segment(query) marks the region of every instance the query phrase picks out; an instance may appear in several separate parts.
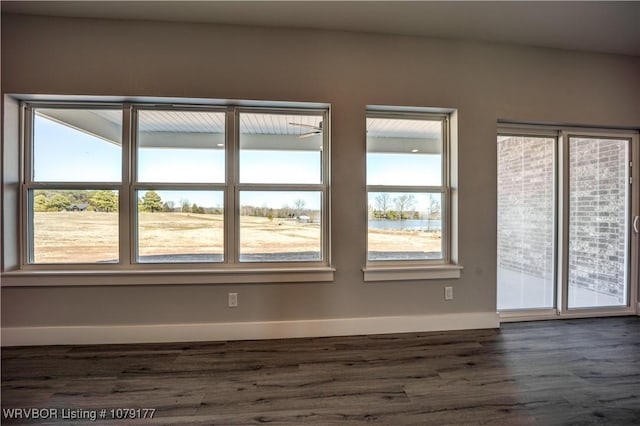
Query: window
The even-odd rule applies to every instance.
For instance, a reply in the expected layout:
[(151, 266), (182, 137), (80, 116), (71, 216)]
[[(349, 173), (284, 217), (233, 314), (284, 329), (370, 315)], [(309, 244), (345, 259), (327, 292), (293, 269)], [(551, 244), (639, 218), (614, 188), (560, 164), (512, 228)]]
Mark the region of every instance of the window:
[(449, 135), (450, 115), (442, 114), (369, 110), (366, 119), (367, 144), (368, 243), (367, 256), (368, 269), (373, 271), (377, 267), (392, 266), (428, 266), (447, 265), (451, 263), (450, 244), (449, 239), (451, 223), (450, 214)]
[(320, 268), (329, 266), (328, 239), (328, 108), (282, 108), (139, 104), (25, 103), (24, 116), (25, 147), (23, 205), (25, 220), (22, 270), (110, 269), (128, 271), (175, 267), (214, 272), (261, 268)]
[(135, 183), (136, 217), (136, 261), (142, 263), (208, 263), (224, 261), (224, 226), (225, 158), (225, 143), (226, 113), (219, 111), (201, 111), (173, 109), (136, 109), (136, 166), (137, 178)]
[(326, 187), (327, 165), (323, 139), (325, 118), (322, 114), (290, 114), (241, 111), (239, 115), (239, 182), (238, 189), (240, 212), (239, 237), (239, 262), (318, 262), (323, 260), (325, 240), (322, 230), (326, 225), (326, 216), (323, 212), (328, 198)]
[(104, 263), (118, 263), (120, 259), (119, 244), (119, 207), (121, 196), (122, 170), (122, 109), (110, 106), (104, 108), (50, 107), (33, 107), (27, 121), (31, 141), (26, 150), (29, 160), (25, 162), (26, 182), (25, 188), (28, 212), (27, 238), (28, 242), (27, 262), (31, 264)]

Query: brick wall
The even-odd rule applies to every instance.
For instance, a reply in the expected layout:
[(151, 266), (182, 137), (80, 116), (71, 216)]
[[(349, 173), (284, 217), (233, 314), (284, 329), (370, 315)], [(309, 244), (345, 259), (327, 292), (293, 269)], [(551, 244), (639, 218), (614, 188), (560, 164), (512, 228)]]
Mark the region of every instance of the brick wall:
[(626, 213), (627, 163), (628, 165), (626, 142), (618, 140), (571, 138), (570, 147), (569, 254), (569, 285), (585, 288), (617, 297), (619, 303), (625, 303), (625, 277), (626, 273), (625, 256)]
[(500, 136), (498, 143), (498, 266), (546, 280), (552, 279), (554, 259), (554, 177), (554, 138), (508, 137)]

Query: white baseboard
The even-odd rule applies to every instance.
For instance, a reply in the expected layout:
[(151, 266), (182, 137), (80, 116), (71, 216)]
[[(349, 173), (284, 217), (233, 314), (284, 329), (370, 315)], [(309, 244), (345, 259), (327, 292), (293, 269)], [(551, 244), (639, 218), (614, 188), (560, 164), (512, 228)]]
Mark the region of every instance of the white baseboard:
[(116, 326), (67, 326), (45, 327), (2, 327), (1, 346), (61, 345), (88, 344), (158, 343), (177, 342), (263, 339), (336, 336), (414, 332), (442, 331), (467, 329), (498, 328), (500, 323), (498, 315), (494, 312), (481, 312), (477, 313), (380, 317), (287, 321), (186, 324), (134, 325)]

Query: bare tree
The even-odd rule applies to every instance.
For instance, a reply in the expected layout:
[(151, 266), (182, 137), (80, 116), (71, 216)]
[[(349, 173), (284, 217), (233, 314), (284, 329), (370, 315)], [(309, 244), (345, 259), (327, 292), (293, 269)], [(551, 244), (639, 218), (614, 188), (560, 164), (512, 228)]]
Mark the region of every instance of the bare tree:
[(381, 212), (380, 213), (381, 217), (386, 218), (390, 207), (390, 197), (388, 193), (382, 193), (377, 196), (376, 195), (375, 201), (377, 210)]
[(399, 214), (399, 217), (401, 220), (404, 219), (404, 212), (414, 207), (416, 200), (414, 194), (403, 194), (393, 199), (395, 203)]
[(440, 220), (441, 208), (439, 200), (432, 198), (431, 197), (428, 216), (428, 219), (431, 219)]
[(296, 215), (300, 216), (300, 215), (306, 204), (304, 200), (302, 199), (296, 199), (294, 202), (294, 206), (296, 211)]

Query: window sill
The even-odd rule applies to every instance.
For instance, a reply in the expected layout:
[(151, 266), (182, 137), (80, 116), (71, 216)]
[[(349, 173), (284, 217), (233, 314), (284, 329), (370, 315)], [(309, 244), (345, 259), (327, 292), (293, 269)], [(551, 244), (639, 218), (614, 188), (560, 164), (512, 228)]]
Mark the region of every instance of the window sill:
[(166, 285), (183, 285), (257, 283), (327, 282), (334, 280), (335, 269), (331, 267), (316, 267), (314, 268), (281, 268), (208, 270), (204, 269), (122, 270), (29, 270), (13, 271), (2, 273), (2, 287), (76, 286)]
[(368, 266), (363, 269), (364, 277), (364, 281), (388, 281), (411, 280), (451, 279), (460, 278), (463, 267), (459, 265), (449, 264), (444, 265), (420, 266)]

